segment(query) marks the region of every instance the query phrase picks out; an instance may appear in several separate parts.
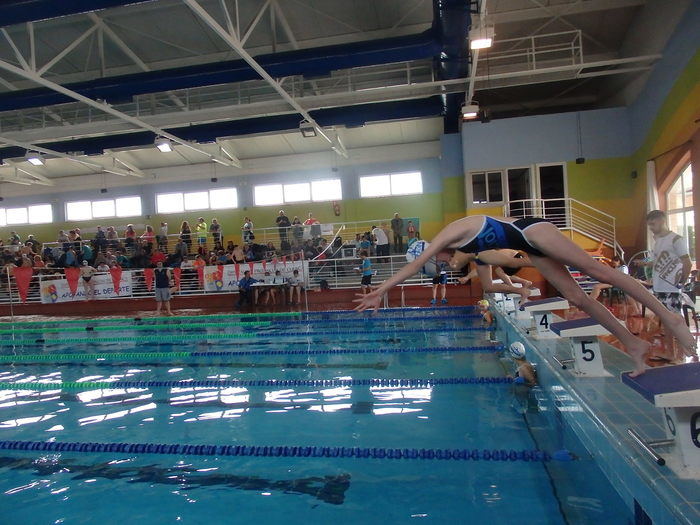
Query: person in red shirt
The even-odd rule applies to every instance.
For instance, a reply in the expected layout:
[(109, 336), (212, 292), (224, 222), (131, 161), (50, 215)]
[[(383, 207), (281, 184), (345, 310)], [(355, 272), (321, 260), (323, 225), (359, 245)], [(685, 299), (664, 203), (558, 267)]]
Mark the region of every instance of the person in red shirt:
[(161, 262), (165, 264), (166, 261), (166, 257), (164, 253), (157, 249), (153, 252), (153, 253), (151, 257), (151, 262), (153, 266), (156, 266), (158, 262)]

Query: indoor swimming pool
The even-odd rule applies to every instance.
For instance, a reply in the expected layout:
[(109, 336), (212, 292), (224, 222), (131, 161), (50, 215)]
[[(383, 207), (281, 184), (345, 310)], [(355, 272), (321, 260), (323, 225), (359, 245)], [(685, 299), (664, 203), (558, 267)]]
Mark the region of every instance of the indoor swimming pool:
[(512, 363), (504, 357), (503, 333), (484, 328), (473, 308), (389, 309), (372, 316), (346, 312), (246, 316), (218, 315), (135, 320), (129, 318), (2, 325), (0, 384), (0, 489), (4, 521), (14, 523), (231, 523), (399, 523), (420, 520), (442, 523), (598, 523), (625, 524), (632, 520), (626, 506), (561, 415), (567, 406), (544, 389), (512, 384)]

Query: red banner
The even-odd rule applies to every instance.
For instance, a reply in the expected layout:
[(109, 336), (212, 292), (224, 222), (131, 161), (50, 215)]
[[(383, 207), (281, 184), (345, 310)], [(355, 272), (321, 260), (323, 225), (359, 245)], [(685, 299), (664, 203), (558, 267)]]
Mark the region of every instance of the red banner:
[(278, 260), (277, 256), (275, 256), (272, 261), (273, 262), (273, 266), (276, 271)]
[(173, 273), (175, 282), (175, 286), (178, 290), (180, 289), (180, 285), (181, 275), (182, 271), (180, 267), (177, 267), (173, 269)]
[(75, 267), (67, 267), (64, 271), (69, 288), (72, 295), (75, 295), (77, 292), (78, 281), (80, 276), (80, 269)]
[(21, 298), (22, 302), (26, 302), (30, 283), (33, 273), (33, 267), (18, 267), (13, 269), (13, 273), (20, 298)]
[(286, 270), (286, 265), (287, 259), (286, 255), (283, 255), (282, 258), (283, 265)]
[(203, 287), (204, 279), (204, 266), (198, 266), (196, 267), (199, 285), (201, 287)]
[(252, 262), (248, 262), (251, 275), (252, 276), (254, 269), (254, 263)]
[(144, 270), (144, 274), (145, 282), (147, 289), (150, 293), (153, 287), (154, 273), (154, 269), (152, 268), (145, 268)]
[(120, 285), (122, 273), (122, 268), (119, 266), (112, 266), (109, 271), (112, 279), (114, 291), (117, 295), (120, 295)]
[(235, 270), (236, 280), (239, 281), (240, 279), (240, 266), (237, 262), (235, 265)]
[(267, 264), (266, 260), (262, 260), (262, 265), (263, 271), (264, 273), (267, 269)]

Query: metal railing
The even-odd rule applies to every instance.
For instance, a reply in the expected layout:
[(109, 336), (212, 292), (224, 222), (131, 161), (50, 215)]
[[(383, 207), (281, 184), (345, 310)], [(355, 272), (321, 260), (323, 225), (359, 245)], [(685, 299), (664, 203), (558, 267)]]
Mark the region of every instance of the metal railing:
[[(309, 280), (312, 286), (319, 286), (324, 279), (331, 289), (358, 289), (361, 277), (359, 270), (360, 258), (349, 258), (337, 258), (322, 260), (315, 260), (309, 261)], [(407, 264), (406, 255), (398, 255), (369, 257), (372, 264), (373, 275), (372, 286), (380, 284), (397, 272)], [(409, 286), (432, 285), (432, 277), (419, 273), (406, 280), (403, 285)], [(457, 274), (448, 273), (448, 283), (457, 283)]]
[(536, 217), (546, 219), (554, 224), (561, 230), (577, 232), (609, 247), (618, 255), (624, 259), (624, 251), (616, 238), (616, 221), (615, 217), (575, 199), (571, 198), (561, 198), (557, 199), (529, 199), (510, 201), (504, 205), (504, 215), (511, 217)]

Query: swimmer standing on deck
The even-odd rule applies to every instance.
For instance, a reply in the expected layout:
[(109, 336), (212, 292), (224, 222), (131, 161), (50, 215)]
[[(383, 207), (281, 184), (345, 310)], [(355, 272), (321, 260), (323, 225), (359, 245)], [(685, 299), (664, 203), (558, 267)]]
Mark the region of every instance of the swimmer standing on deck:
[[(587, 296), (569, 273), (567, 265), (572, 266), (599, 281), (609, 283), (625, 292), (654, 312), (678, 339), (687, 356), (696, 355), (695, 340), (681, 316), (668, 310), (639, 283), (629, 276), (597, 262), (581, 248), (565, 236), (552, 224), (542, 219), (534, 218), (515, 219), (484, 216), (470, 216), (452, 222), (436, 235), (432, 242), (418, 258), (408, 264), (370, 293), (353, 301), (358, 303), (356, 310), (378, 309), (383, 295), (390, 289), (416, 273), (432, 258), (445, 249), (455, 249), (451, 264), (458, 265), (461, 259), (466, 264), (469, 254), (481, 254), (486, 251), (505, 248), (519, 250), (527, 253), (532, 263), (549, 282), (570, 302), (588, 314), (618, 338), (633, 359), (635, 364), (631, 377), (643, 374), (645, 367), (644, 359), (650, 348), (650, 343), (635, 336), (624, 326), (620, 324), (605, 306)], [(482, 281), (489, 279), (490, 267), (484, 267), (484, 276), (479, 272)]]

